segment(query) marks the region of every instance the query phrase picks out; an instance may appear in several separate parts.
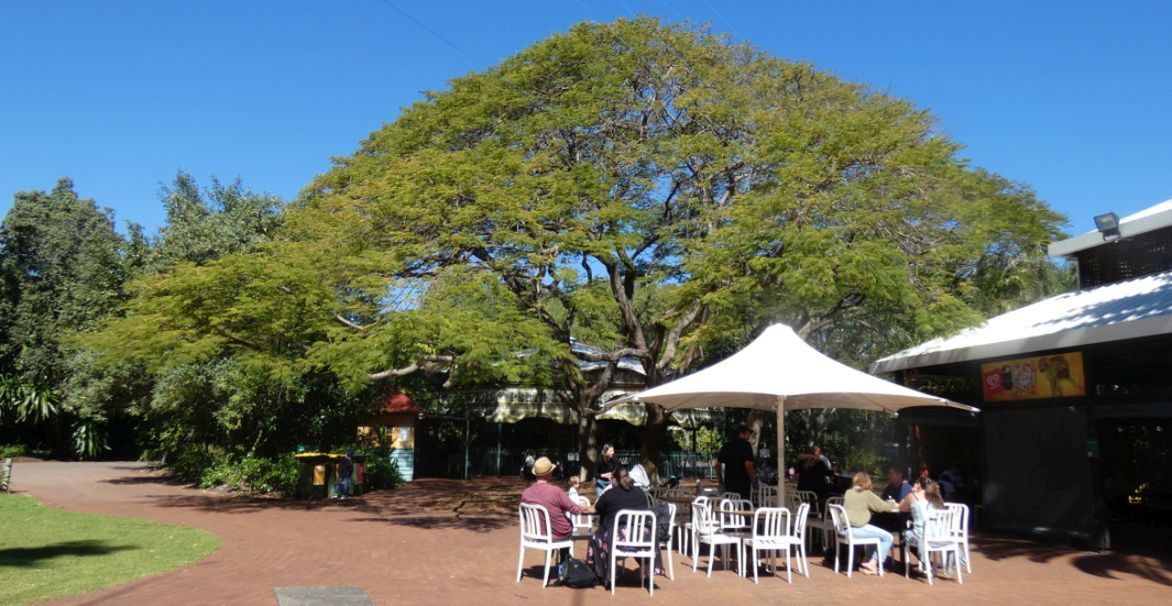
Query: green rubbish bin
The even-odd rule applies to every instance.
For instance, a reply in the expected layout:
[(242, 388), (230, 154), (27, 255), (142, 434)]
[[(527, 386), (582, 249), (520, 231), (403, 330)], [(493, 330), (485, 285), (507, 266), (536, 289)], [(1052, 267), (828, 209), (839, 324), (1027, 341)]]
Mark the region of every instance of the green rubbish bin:
[(336, 469), (335, 464), (335, 456), (327, 453), (314, 453), (302, 453), (295, 455), (298, 467), (298, 479), (295, 491), (295, 496), (300, 498), (321, 499), (330, 496), (334, 491)]

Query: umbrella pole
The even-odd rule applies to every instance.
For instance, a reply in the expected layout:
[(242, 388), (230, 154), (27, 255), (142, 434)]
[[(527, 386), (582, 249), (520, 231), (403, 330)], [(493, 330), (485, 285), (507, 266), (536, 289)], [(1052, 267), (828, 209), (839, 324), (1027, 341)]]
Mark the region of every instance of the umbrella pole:
[(777, 472), (778, 476), (777, 495), (779, 507), (784, 507), (785, 501), (785, 486), (784, 447), (785, 436), (784, 427), (784, 412), (785, 396), (778, 396), (775, 407), (776, 409), (776, 417), (777, 437), (776, 441), (777, 455)]

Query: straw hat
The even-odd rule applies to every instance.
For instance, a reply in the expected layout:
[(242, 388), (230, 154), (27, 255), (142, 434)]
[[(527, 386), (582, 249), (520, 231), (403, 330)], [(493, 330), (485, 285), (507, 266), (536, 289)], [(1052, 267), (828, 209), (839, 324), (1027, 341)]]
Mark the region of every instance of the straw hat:
[(535, 476), (542, 476), (549, 475), (557, 467), (546, 457), (540, 457), (535, 462), (533, 466), (532, 471)]

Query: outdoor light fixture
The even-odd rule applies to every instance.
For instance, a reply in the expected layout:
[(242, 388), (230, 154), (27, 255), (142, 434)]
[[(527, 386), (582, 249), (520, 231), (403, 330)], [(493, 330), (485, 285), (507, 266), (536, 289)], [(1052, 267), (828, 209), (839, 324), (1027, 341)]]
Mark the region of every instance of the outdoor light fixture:
[(1112, 242), (1120, 239), (1121, 235), (1119, 227), (1119, 217), (1113, 212), (1104, 214), (1093, 217), (1097, 229), (1102, 235), (1104, 242)]

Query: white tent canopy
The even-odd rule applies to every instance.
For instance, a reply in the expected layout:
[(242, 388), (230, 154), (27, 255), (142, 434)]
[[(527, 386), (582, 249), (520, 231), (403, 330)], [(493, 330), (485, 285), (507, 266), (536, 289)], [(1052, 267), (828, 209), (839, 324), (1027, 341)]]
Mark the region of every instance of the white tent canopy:
[[(930, 406), (955, 408), (976, 413), (978, 409), (926, 394), (881, 379), (844, 365), (822, 354), (807, 344), (787, 325), (773, 324), (741, 351), (718, 363), (671, 382), (607, 402), (605, 409), (631, 400), (659, 404), (669, 411), (690, 408), (731, 407), (776, 411), (778, 425), (778, 471), (783, 470), (784, 410), (818, 408), (841, 408), (895, 412), (905, 408)], [(784, 503), (784, 484), (779, 482), (779, 501)]]

